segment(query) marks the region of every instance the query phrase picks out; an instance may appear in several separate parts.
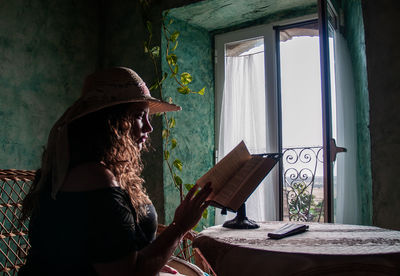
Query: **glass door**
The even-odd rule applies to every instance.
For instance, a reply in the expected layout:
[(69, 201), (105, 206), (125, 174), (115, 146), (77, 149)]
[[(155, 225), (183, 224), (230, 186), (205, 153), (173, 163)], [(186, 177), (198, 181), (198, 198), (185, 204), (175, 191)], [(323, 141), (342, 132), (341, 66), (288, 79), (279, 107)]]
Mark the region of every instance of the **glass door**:
[[(339, 114), (339, 121), (344, 119), (335, 104), (341, 100), (336, 99), (337, 81), (334, 59), (335, 41), (334, 28), (330, 33), (321, 27), (322, 17), (311, 16), (287, 22), (254, 27), (215, 36), (215, 71), (216, 85), (215, 89), (216, 161), (221, 158), (243, 139), (248, 144), (252, 153), (273, 152), (281, 152), (283, 156), (278, 169), (267, 176), (267, 181), (246, 203), (248, 217), (257, 220), (275, 220), (279, 219), (292, 220), (330, 222), (334, 219), (334, 200), (341, 200), (346, 193), (342, 191), (343, 185), (334, 185), (341, 176), (340, 162), (335, 161), (336, 153), (345, 150), (336, 146), (334, 138), (340, 137), (344, 127), (337, 123), (336, 114)], [(221, 217), (217, 211), (216, 224), (222, 223)]]
[(319, 222), (325, 220), (324, 203), (323, 136), (323, 127), (320, 58), (320, 50), (318, 20), (276, 27), (278, 45), (278, 59), (280, 106), (281, 111), (282, 161), (281, 174), (283, 209), (283, 220), (300, 221), (312, 221)]

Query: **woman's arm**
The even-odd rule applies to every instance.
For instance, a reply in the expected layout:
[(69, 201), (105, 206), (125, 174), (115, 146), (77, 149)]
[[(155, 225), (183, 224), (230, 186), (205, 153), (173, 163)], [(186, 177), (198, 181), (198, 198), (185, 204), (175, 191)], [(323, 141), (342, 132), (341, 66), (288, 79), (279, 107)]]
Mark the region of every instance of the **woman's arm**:
[(210, 184), (206, 186), (196, 194), (199, 186), (195, 186), (190, 190), (185, 198), (176, 210), (173, 222), (148, 246), (138, 252), (134, 252), (123, 258), (113, 262), (92, 264), (98, 274), (103, 276), (114, 275), (136, 275), (151, 276), (156, 275), (167, 262), (180, 241), (188, 230), (192, 229), (196, 225), (205, 209), (209, 206), (205, 201), (211, 192)]

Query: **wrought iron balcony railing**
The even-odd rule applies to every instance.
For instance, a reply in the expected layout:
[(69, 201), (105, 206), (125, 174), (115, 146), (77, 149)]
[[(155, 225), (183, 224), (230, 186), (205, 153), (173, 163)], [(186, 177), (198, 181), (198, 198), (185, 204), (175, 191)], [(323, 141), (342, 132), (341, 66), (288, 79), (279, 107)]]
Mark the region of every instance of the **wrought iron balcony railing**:
[(323, 197), (323, 180), (322, 176), (323, 166), (323, 146), (312, 147), (298, 147), (284, 148), (282, 156), (283, 168), (283, 187), (284, 209), (284, 219), (294, 221), (323, 221), (324, 212), (323, 207), (324, 198)]

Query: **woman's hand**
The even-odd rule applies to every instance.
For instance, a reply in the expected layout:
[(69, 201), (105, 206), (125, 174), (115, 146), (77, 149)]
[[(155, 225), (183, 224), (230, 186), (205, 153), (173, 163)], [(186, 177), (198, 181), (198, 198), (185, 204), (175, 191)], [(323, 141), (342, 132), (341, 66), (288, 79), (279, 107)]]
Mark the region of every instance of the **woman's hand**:
[(211, 187), (211, 183), (207, 183), (197, 194), (195, 194), (199, 187), (197, 184), (189, 191), (185, 198), (180, 205), (176, 209), (174, 218), (173, 223), (184, 233), (191, 229), (197, 224), (201, 217), (204, 210), (208, 207), (209, 203), (205, 201), (212, 191)]

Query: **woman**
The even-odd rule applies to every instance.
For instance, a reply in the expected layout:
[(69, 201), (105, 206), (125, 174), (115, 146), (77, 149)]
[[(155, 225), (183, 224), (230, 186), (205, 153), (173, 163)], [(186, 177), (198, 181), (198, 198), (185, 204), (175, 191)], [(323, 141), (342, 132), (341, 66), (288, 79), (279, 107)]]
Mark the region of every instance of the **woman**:
[(135, 72), (127, 68), (118, 67), (95, 73), (87, 77), (81, 97), (68, 109), (51, 130), (46, 150), (43, 156), (42, 167), (38, 172), (32, 188), (23, 203), (23, 217), (30, 217), (29, 236), (31, 247), (26, 264), (20, 271), (20, 275), (155, 275), (160, 271), (174, 272), (165, 265), (179, 242), (186, 232), (196, 225), (207, 205), (205, 201), (211, 191), (209, 184), (195, 195), (198, 186), (193, 188), (176, 210), (173, 222), (155, 239), (157, 220), (155, 210), (142, 185), (144, 181), (141, 177), (142, 165), (139, 153), (145, 146), (148, 135), (153, 129), (149, 121), (149, 114), (179, 110), (181, 107), (152, 98), (145, 84)]

